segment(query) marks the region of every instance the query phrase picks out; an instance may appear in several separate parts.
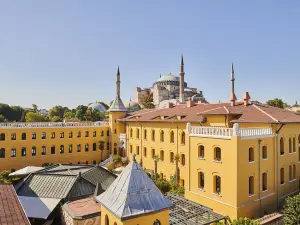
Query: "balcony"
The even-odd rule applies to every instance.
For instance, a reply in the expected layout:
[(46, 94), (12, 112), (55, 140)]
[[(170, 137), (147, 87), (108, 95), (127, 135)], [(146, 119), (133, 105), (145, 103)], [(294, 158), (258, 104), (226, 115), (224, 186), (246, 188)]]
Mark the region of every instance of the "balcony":
[(220, 127), (216, 127), (208, 126), (210, 127), (200, 126), (193, 126), (192, 127), (190, 123), (188, 123), (186, 129), (190, 136), (207, 138), (226, 139), (231, 139), (233, 135), (234, 136), (238, 136), (242, 139), (249, 139), (262, 138), (273, 137), (274, 135), (271, 127), (261, 128), (262, 127), (256, 128), (239, 128), (239, 124), (234, 124), (233, 128)]
[(108, 122), (104, 121), (99, 121), (97, 122), (42, 122), (22, 123), (15, 122), (7, 123), (0, 123), (0, 128), (44, 128), (48, 128), (63, 127), (67, 128), (74, 127), (93, 127), (108, 126), (109, 124)]

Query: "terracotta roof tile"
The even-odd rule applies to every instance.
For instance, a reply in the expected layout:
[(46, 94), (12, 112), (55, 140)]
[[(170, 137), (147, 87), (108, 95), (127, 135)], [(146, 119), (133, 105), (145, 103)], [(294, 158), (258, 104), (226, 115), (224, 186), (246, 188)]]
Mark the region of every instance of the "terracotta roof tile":
[[(197, 104), (192, 107), (188, 107), (184, 104), (175, 106), (173, 108), (155, 109), (150, 109), (138, 111), (127, 115), (127, 116), (119, 121), (128, 122), (137, 122), (141, 121), (146, 122), (202, 122), (205, 118), (205, 116), (214, 115), (236, 115), (238, 118), (230, 122), (247, 123), (280, 123), (278, 122), (287, 123), (300, 123), (300, 116), (294, 112), (262, 104), (255, 103), (251, 103), (246, 106), (241, 102), (236, 102), (236, 106), (231, 106), (230, 103), (206, 104)], [(177, 120), (172, 120), (172, 117), (181, 115), (183, 119)], [(160, 117), (158, 116), (165, 117), (164, 119), (159, 120), (154, 118)]]
[(30, 223), (27, 217), (26, 216), (22, 206), (20, 202), (12, 185), (0, 184), (0, 225), (8, 224), (19, 225), (30, 225)]

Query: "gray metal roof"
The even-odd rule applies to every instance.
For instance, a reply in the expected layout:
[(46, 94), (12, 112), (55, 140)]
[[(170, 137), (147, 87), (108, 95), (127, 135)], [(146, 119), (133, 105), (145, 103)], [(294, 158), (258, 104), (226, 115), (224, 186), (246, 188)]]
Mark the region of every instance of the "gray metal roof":
[(114, 182), (117, 176), (111, 173), (105, 169), (101, 167), (96, 167), (92, 169), (83, 174), (82, 177), (96, 186), (98, 182), (99, 184), (100, 182), (102, 190), (107, 190), (110, 185)]
[(86, 196), (93, 195), (93, 194), (95, 190), (95, 186), (90, 183), (84, 179), (78, 179), (74, 184), (69, 195), (69, 199), (76, 199), (82, 197), (82, 196)]
[(122, 101), (119, 95), (117, 95), (115, 99), (111, 105), (108, 111), (111, 112), (127, 112), (127, 110)]
[(67, 197), (68, 194), (73, 186), (75, 182), (77, 177), (76, 176), (72, 176), (64, 175), (65, 176), (57, 175), (31, 174), (24, 182), (16, 191), (19, 196), (38, 197), (52, 198), (56, 198), (61, 199)]
[(96, 166), (88, 165), (71, 165), (61, 164), (58, 164), (48, 167), (41, 171), (39, 171), (39, 173), (48, 174), (52, 174), (69, 175), (79, 175), (79, 173), (83, 173), (82, 174), (94, 168)]
[(132, 217), (161, 210), (172, 207), (172, 202), (165, 198), (159, 190), (137, 162), (134, 159), (122, 172), (118, 177), (105, 192), (95, 198), (100, 204), (104, 206), (110, 211), (117, 217), (122, 220), (128, 219)]

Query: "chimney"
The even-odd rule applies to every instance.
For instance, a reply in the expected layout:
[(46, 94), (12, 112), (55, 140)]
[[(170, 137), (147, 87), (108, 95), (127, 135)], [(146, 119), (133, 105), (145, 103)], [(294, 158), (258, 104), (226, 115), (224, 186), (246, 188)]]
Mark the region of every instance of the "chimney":
[(190, 108), (194, 106), (195, 104), (195, 102), (194, 101), (190, 99), (190, 100), (187, 101), (187, 108)]
[(173, 108), (174, 106), (175, 105), (171, 102), (168, 102), (166, 108)]
[(250, 97), (250, 96), (248, 92), (245, 92), (243, 97), (244, 105), (244, 106), (248, 106), (250, 102), (249, 103)]

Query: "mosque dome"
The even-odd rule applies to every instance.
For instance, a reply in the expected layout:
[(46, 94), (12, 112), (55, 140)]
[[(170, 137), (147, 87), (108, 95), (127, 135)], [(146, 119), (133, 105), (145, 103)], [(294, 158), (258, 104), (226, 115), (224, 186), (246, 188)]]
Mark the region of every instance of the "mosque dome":
[(157, 82), (172, 81), (178, 81), (179, 83), (180, 79), (179, 76), (173, 75), (171, 73), (165, 76), (161, 76), (157, 81)]
[(125, 106), (128, 110), (129, 111), (131, 112), (140, 110), (141, 108), (139, 104), (140, 103), (135, 102), (131, 100), (129, 102), (125, 103)]
[(96, 109), (100, 111), (101, 112), (105, 112), (106, 110), (104, 106), (102, 104), (95, 102), (96, 103), (92, 103), (87, 107), (90, 108), (93, 110)]

